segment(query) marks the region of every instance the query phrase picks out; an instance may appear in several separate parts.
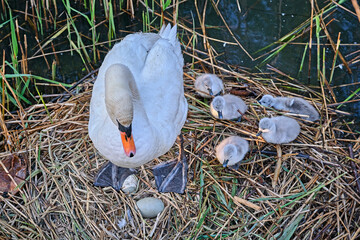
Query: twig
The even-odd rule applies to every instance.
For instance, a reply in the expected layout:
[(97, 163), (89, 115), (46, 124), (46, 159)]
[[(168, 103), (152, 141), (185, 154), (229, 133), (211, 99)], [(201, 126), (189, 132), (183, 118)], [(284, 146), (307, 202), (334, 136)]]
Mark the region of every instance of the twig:
[(359, 5), (357, 1), (358, 0), (351, 0), (352, 4), (354, 8), (359, 21), (360, 23), (360, 10)]
[(272, 187), (274, 188), (276, 187), (280, 172), (282, 164), (282, 153), (280, 144), (276, 144), (277, 154), (278, 159), (276, 164), (276, 168), (275, 169), (272, 183)]
[[(351, 165), (353, 169), (354, 174), (357, 185), (357, 189), (359, 195), (360, 193), (360, 180), (359, 178), (357, 165), (353, 162), (355, 161), (351, 161)], [(351, 145), (349, 145), (349, 152), (350, 158), (354, 159), (353, 146)]]

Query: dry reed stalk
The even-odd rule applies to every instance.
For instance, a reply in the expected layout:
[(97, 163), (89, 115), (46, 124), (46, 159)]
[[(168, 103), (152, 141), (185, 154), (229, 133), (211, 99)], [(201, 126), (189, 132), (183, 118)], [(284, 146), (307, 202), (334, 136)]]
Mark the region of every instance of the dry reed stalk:
[(360, 8), (358, 2), (355, 0), (351, 0), (353, 6), (355, 10), (357, 17), (360, 23)]
[[(320, 17), (321, 24), (324, 31), (329, 41), (334, 52), (334, 54), (337, 50), (336, 45), (332, 39), (327, 29), (323, 19)], [(346, 68), (350, 75), (352, 72), (347, 62), (343, 56), (340, 51), (338, 51), (338, 55)]]
[(278, 144), (276, 144), (277, 156), (277, 160), (275, 169), (272, 183), (272, 187), (275, 188), (277, 184), (280, 173), (282, 162), (282, 155), (281, 146)]

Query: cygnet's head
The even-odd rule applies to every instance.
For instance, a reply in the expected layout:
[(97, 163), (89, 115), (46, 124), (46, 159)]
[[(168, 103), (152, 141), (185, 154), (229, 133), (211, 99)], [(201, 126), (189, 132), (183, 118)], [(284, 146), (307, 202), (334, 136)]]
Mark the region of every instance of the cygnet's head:
[(238, 154), (237, 150), (234, 144), (228, 144), (224, 146), (223, 152), (224, 156), (223, 167), (231, 166), (237, 163), (236, 155)]
[(260, 120), (259, 125), (259, 131), (257, 135), (258, 136), (263, 133), (275, 131), (276, 125), (275, 127), (275, 123), (269, 118), (264, 118)]
[(212, 86), (212, 82), (210, 76), (205, 76), (203, 80), (203, 84), (205, 88), (206, 88), (209, 93), (210, 96), (213, 96)]
[(260, 101), (258, 102), (262, 105), (266, 107), (272, 107), (274, 103), (274, 97), (270, 95), (264, 95)]
[(224, 118), (222, 116), (222, 112), (225, 106), (225, 100), (222, 96), (218, 96), (214, 98), (211, 103), (212, 108), (218, 113), (218, 118), (220, 119)]

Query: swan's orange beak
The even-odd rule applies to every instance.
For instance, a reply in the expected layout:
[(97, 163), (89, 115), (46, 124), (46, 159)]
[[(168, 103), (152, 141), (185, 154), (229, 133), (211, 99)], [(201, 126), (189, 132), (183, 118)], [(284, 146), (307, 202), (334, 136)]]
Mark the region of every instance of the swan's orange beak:
[(120, 131), (122, 143), (126, 156), (131, 157), (135, 156), (136, 150), (134, 142), (132, 133), (129, 138), (128, 136), (127, 138), (127, 134), (124, 132)]

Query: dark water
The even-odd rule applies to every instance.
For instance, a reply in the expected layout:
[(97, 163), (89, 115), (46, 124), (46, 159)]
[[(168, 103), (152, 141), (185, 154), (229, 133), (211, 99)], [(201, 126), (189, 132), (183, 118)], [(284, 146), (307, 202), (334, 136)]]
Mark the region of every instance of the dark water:
[[(255, 52), (279, 39), (310, 18), (311, 8), (310, 1), (252, 0), (222, 0), (213, 2), (218, 3), (218, 8), (237, 39), (254, 59), (266, 52)], [(316, 61), (316, 40), (315, 32), (313, 38), (312, 61), (309, 79), (308, 70), (308, 54), (306, 55), (303, 71), (299, 72), (300, 65), (305, 48), (305, 44), (289, 45), (268, 63), (305, 84), (309, 84), (314, 87), (319, 87), (319, 82), (317, 78)], [(333, 13), (324, 21), (328, 22), (334, 19), (327, 27), (332, 39), (336, 42), (338, 33), (341, 32), (341, 43), (350, 45), (342, 45), (339, 51), (349, 60), (360, 56), (359, 52), (351, 56), (347, 55), (360, 49), (360, 24), (355, 16), (340, 8), (335, 8)], [(59, 61), (56, 72), (56, 80), (68, 83), (75, 82), (85, 75), (90, 70), (98, 67), (106, 53), (111, 47), (107, 44), (98, 46), (100, 59), (96, 62), (92, 61), (84, 64), (77, 53), (64, 52), (56, 55)], [(331, 84), (339, 102), (344, 100), (360, 86), (356, 85), (343, 87), (337, 87), (343, 84), (356, 83), (360, 81), (360, 62), (350, 65), (353, 74), (349, 75), (345, 69), (338, 66), (342, 63), (338, 58), (333, 80)], [(218, 59), (230, 64), (252, 68), (254, 72), (259, 72), (259, 64), (264, 58), (254, 61), (238, 46), (211, 41), (211, 45), (215, 48), (218, 53), (225, 53)], [(206, 16), (207, 33), (209, 37), (234, 42), (233, 38), (226, 29), (222, 21), (209, 0), (207, 1)], [(117, 10), (115, 20), (117, 30), (116, 38), (125, 36), (128, 31), (139, 31), (143, 29), (142, 20), (142, 12), (145, 8), (140, 4), (136, 9), (137, 19), (133, 20), (126, 14), (122, 14)], [(195, 1), (189, 0), (179, 6), (179, 18), (187, 20), (186, 25), (192, 27), (190, 23), (194, 21), (197, 31), (201, 31), (195, 7)], [(33, 74), (51, 78), (51, 72), (46, 66), (43, 58), (37, 58), (29, 62), (29, 68)], [(30, 47), (36, 46), (34, 30), (24, 21), (23, 14), (12, 12), (21, 24), (20, 38), (26, 33)], [(66, 31), (54, 40), (56, 51), (70, 49)], [(80, 17), (76, 19), (76, 27), (86, 36), (91, 37), (88, 24), (84, 18)], [(353, 113), (355, 118), (360, 116), (360, 103), (350, 103), (342, 106), (341, 110)], [(326, 48), (326, 76), (328, 80), (334, 54), (329, 44)], [(107, 41), (107, 27), (103, 24), (97, 28), (98, 42)], [(97, 14), (97, 24), (105, 19), (100, 1), (96, 4)], [(11, 8), (23, 10), (25, 7), (22, 1), (9, 1)], [(74, 2), (71, 6), (90, 16), (81, 2)], [(6, 56), (9, 61), (9, 40), (6, 39), (0, 42), (0, 48), (7, 49)], [(54, 31), (50, 26), (48, 31), (44, 30), (44, 35), (38, 34), (40, 41), (45, 39)], [(303, 37), (296, 40), (297, 43), (305, 43), (309, 41), (309, 33), (305, 33)], [(9, 31), (9, 27), (5, 26), (0, 29), (0, 35), (5, 36)], [(206, 1), (197, 1), (201, 15)], [(8, 15), (1, 10), (1, 21), (8, 20)], [(348, 1), (342, 6), (354, 11), (350, 1)], [(321, 43), (329, 43), (321, 31)], [(329, 1), (318, 1), (319, 7), (323, 7)], [(50, 64), (56, 58), (52, 55), (46, 58)], [(28, 57), (31, 57), (37, 48), (33, 50), (29, 47)], [(58, 6), (58, 12), (64, 11), (61, 2)], [(84, 39), (85, 45), (91, 45), (91, 40)], [(64, 15), (57, 17), (58, 21), (65, 19)], [(202, 39), (198, 39), (199, 47), (201, 48)], [(88, 54), (92, 56), (91, 48), (88, 48)], [(53, 52), (49, 47), (44, 52)], [(266, 71), (266, 67), (260, 67), (261, 71)], [(160, 22), (158, 17), (156, 24)], [(76, 39), (72, 33), (73, 40)], [(151, 19), (155, 18), (150, 14)]]

